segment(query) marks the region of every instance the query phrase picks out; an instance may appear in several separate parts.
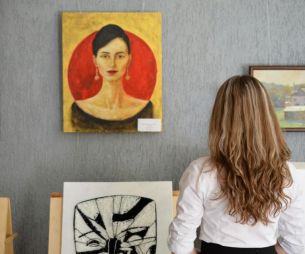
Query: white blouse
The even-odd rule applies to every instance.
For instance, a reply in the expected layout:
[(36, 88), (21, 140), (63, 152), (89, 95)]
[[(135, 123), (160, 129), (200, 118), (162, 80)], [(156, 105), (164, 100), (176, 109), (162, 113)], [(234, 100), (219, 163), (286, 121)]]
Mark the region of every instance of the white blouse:
[(288, 163), (293, 179), (293, 184), (285, 189), (285, 193), (291, 197), (291, 202), (287, 209), (276, 217), (270, 216), (271, 222), (267, 226), (259, 222), (254, 225), (243, 224), (237, 223), (235, 217), (228, 215), (225, 211), (227, 204), (225, 200), (212, 200), (219, 190), (219, 186), (216, 175), (216, 170), (212, 170), (208, 165), (202, 166), (208, 157), (202, 157), (192, 162), (182, 175), (179, 185), (180, 193), (177, 205), (177, 214), (170, 226), (168, 244), (170, 251), (176, 254), (190, 254), (194, 246), (194, 241), (196, 237), (196, 229), (200, 224), (200, 232), (199, 239), (229, 247), (250, 248), (257, 248), (275, 245), (277, 240), (288, 254), (305, 254), (305, 179), (295, 167), (292, 163)]

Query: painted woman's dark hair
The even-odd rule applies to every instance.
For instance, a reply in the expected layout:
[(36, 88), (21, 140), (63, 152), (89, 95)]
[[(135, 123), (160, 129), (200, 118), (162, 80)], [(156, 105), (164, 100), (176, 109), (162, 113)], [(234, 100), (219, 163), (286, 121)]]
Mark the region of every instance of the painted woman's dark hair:
[(93, 54), (96, 56), (99, 49), (103, 47), (109, 43), (111, 41), (116, 38), (121, 38), (126, 44), (128, 49), (128, 53), (130, 53), (130, 42), (128, 37), (122, 28), (116, 25), (112, 24), (109, 24), (103, 27), (97, 32), (92, 44), (93, 50)]

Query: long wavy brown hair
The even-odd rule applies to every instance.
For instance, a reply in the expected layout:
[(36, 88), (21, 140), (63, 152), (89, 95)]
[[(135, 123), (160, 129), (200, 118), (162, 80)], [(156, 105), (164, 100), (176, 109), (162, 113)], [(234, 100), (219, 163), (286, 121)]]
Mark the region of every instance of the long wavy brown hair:
[(225, 81), (219, 90), (216, 97), (210, 121), (209, 136), (210, 162), (215, 166), (220, 186), (220, 192), (217, 198), (226, 198), (228, 202), (228, 213), (236, 218), (242, 224), (248, 223), (253, 225), (260, 221), (265, 225), (270, 222), (269, 216), (279, 214), (281, 210), (286, 208), (291, 199), (284, 193), (284, 188), (292, 185), (292, 178), (287, 163), (290, 158), (290, 151), (284, 139), (270, 99), (263, 85), (256, 78), (249, 76), (235, 76)]

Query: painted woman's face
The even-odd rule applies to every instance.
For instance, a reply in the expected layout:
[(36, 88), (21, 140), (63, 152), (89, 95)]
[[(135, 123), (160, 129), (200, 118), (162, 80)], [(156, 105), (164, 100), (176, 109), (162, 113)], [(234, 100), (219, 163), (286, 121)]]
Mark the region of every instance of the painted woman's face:
[(130, 61), (130, 56), (128, 53), (128, 49), (126, 43), (120, 38), (115, 38), (106, 45), (98, 50), (97, 55), (94, 59), (95, 59), (95, 63), (100, 73), (105, 80), (110, 81), (116, 81), (122, 78), (125, 73)]

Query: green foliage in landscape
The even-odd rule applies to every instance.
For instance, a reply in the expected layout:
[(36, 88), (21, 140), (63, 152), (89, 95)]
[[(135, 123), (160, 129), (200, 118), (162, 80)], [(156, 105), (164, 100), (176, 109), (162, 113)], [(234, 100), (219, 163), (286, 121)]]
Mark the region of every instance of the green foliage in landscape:
[(295, 122), (293, 121), (289, 121), (285, 120), (284, 116), (284, 112), (283, 109), (285, 108), (276, 108), (276, 114), (278, 119), (280, 123), (281, 128), (305, 128), (305, 124), (303, 123)]

